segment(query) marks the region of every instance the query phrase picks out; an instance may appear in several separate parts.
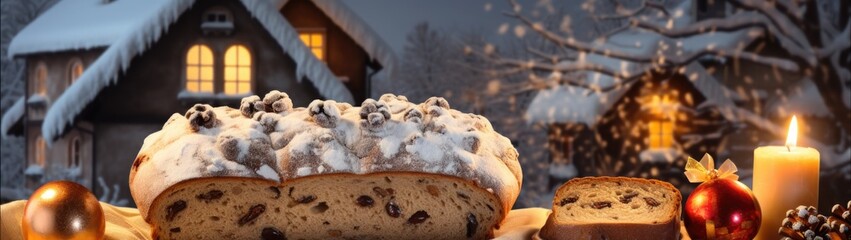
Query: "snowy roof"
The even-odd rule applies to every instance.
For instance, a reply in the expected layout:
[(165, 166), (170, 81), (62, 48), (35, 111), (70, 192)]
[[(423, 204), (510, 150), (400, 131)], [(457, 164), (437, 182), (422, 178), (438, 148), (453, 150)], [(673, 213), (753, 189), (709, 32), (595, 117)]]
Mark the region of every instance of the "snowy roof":
[[(338, 26), (359, 45), (364, 49), (371, 58), (376, 60), (381, 63), (384, 68), (391, 72), (396, 62), (396, 57), (391, 47), (364, 21), (359, 16), (346, 6), (343, 1), (331, 0), (311, 0), (315, 5)], [(278, 10), (287, 4), (290, 0), (274, 0)]]
[(24, 97), (21, 97), (7, 110), (2, 117), (2, 122), (0, 122), (0, 134), (4, 138), (7, 136), (9, 131), (14, 124), (19, 121), (24, 114)]
[(603, 116), (612, 106), (625, 93), (628, 88), (623, 88), (603, 93), (599, 93), (589, 90), (566, 86), (557, 86), (550, 89), (539, 91), (530, 104), (526, 113), (526, 119), (530, 122), (557, 123), (583, 123), (590, 127), (596, 125), (598, 118)]
[[(10, 57), (35, 53), (87, 49), (109, 46), (133, 31), (137, 31), (140, 24), (146, 19), (153, 15), (161, 14), (162, 10), (174, 9), (164, 7), (168, 5), (174, 5), (173, 1), (163, 0), (149, 0), (145, 1), (133, 0), (112, 1), (106, 4), (99, 0), (62, 0), (45, 12), (19, 32), (10, 43), (8, 53)], [(387, 68), (395, 64), (395, 54), (386, 42), (358, 16), (341, 2), (330, 0), (313, 0), (313, 3), (350, 36), (374, 59)], [(272, 0), (275, 6), (279, 9), (286, 4), (289, 0)], [(250, 1), (243, 3), (255, 5), (265, 1)], [(183, 5), (189, 5), (186, 0)]]
[[(116, 81), (115, 77), (128, 68), (132, 58), (142, 53), (165, 33), (170, 25), (186, 10), (193, 5), (194, 1), (150, 0), (122, 0), (104, 4), (98, 0), (64, 0), (47, 11), (25, 28), (12, 41), (9, 48), (9, 57), (42, 52), (87, 49), (102, 47), (107, 48), (84, 72), (51, 106), (46, 114), (42, 129), (45, 139), (52, 140), (59, 136), (85, 106), (92, 101), (100, 90)], [(308, 78), (324, 98), (353, 103), (353, 95), (328, 67), (314, 56), (300, 40), (296, 31), (269, 1), (242, 0), (241, 2), (279, 44), (285, 52), (297, 62), (297, 79)], [(390, 72), (395, 58), (389, 47), (369, 28), (344, 6), (335, 7), (336, 2), (316, 1), (320, 7), (345, 30)]]
[[(541, 91), (535, 96), (526, 112), (526, 119), (530, 122), (557, 123), (583, 123), (591, 127), (595, 125), (598, 119), (610, 110), (614, 105), (634, 84), (627, 84), (622, 87), (606, 92), (599, 92), (582, 88), (567, 86), (557, 86), (553, 88)], [(685, 66), (685, 73), (692, 84), (707, 100), (702, 104), (710, 104), (718, 108), (722, 115), (729, 120), (737, 119), (734, 111), (735, 105), (732, 99), (736, 98), (736, 94), (721, 84), (703, 68), (700, 64), (695, 62)], [(592, 73), (589, 81), (602, 88), (610, 86), (617, 83), (611, 76), (598, 73)]]
[(809, 79), (804, 79), (801, 83), (786, 91), (786, 94), (770, 100), (767, 104), (767, 108), (771, 114), (781, 117), (789, 117), (794, 114), (803, 115), (807, 115), (819, 117), (827, 117), (832, 115), (824, 102), (821, 94), (814, 83)]
[(296, 74), (299, 80), (303, 77), (307, 77), (317, 89), (322, 96), (326, 98), (344, 102), (354, 103), (354, 99), (351, 93), (345, 86), (328, 67), (325, 63), (316, 58), (314, 54), (305, 46), (299, 38), (298, 33), (274, 7), (267, 1), (241, 0), (248, 10), (261, 24), (278, 43), (283, 48), (285, 52), (295, 60), (297, 64)]
[(161, 15), (163, 10), (172, 9), (174, 5), (190, 5), (183, 1), (157, 0), (142, 1), (128, 0), (114, 1), (105, 5), (102, 0), (64, 0), (57, 3), (20, 31), (9, 44), (8, 53), (10, 57), (34, 53), (86, 49), (108, 46), (133, 32), (140, 30), (141, 25), (153, 16)]

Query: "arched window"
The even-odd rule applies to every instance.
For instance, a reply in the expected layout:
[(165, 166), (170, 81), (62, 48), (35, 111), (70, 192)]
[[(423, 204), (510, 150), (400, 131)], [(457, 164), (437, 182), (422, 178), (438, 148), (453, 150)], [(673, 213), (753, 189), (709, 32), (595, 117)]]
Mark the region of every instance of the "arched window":
[(247, 48), (241, 45), (234, 45), (229, 47), (225, 53), (224, 78), (224, 93), (229, 95), (240, 94), (245, 94), (251, 92), (251, 80), (252, 82), (251, 66), (252, 62), (251, 58), (251, 54)]
[(34, 76), (34, 91), (36, 94), (47, 95), (47, 80), (48, 74), (46, 65), (42, 61), (36, 65)]
[(200, 45), (193, 45), (187, 53), (186, 60), (186, 89), (188, 92), (199, 93), (213, 93), (214, 89), (214, 57), (212, 52), (208, 46), (199, 44)]
[(74, 58), (76, 59), (72, 59), (68, 66), (67, 79), (66, 81), (68, 86), (69, 86), (81, 76), (84, 70), (83, 64), (81, 60)]
[(38, 136), (35, 141), (34, 158), (33, 157), (34, 162), (31, 164), (34, 164), (43, 167), (45, 166), (47, 150), (46, 146), (46, 142), (44, 140), (42, 136)]
[(81, 166), (80, 165), (82, 157), (81, 152), (81, 139), (78, 137), (74, 137), (71, 141), (69, 147), (68, 162), (68, 166), (69, 168)]

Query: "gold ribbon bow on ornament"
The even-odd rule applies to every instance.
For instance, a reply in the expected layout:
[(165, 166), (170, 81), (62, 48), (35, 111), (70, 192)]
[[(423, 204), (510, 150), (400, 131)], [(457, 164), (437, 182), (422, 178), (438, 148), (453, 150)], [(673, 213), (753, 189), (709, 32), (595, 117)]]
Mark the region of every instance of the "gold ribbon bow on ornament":
[(738, 176), (734, 173), (738, 170), (733, 162), (729, 158), (716, 170), (714, 167), (714, 160), (707, 152), (699, 162), (689, 156), (685, 169), (686, 169), (685, 173), (690, 183), (695, 183), (704, 182), (715, 179), (725, 179), (738, 180)]

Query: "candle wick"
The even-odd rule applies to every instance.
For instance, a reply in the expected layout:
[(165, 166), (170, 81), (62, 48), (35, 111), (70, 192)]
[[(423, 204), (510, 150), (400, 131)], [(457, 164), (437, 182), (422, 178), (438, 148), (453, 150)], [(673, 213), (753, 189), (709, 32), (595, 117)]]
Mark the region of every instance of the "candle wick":
[(791, 152), (791, 148), (790, 145), (786, 145), (788, 151)]

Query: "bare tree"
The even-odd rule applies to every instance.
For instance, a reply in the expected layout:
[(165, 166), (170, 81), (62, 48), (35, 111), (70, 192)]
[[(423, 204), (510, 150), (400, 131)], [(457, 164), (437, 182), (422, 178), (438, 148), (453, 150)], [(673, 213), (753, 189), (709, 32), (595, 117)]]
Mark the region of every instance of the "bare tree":
[(404, 48), (402, 62), (401, 60), (400, 79), (396, 83), (402, 94), (414, 99), (425, 98), (446, 91), (448, 82), (446, 78), (450, 70), (448, 60), (452, 54), (452, 48), (451, 43), (448, 38), (433, 28), (427, 23), (423, 22), (416, 25), (406, 38), (407, 42)]
[(481, 59), (464, 54), (464, 44), (480, 45), (485, 43), (481, 33), (473, 31), (464, 31), (456, 35), (450, 34), (443, 30), (434, 29), (427, 23), (419, 23), (407, 37), (407, 43), (404, 48), (398, 80), (394, 82), (394, 91), (400, 94), (405, 95), (415, 101), (420, 101), (432, 96), (441, 96), (447, 98), (453, 105), (452, 107), (460, 110), (479, 113), (483, 113), (485, 107), (482, 103), (485, 96), (479, 94), (483, 82), (477, 71), (464, 67), (469, 65), (482, 66)]
[[(638, 82), (648, 82), (648, 76), (693, 75), (688, 69), (706, 59), (730, 64), (737, 72), (743, 64), (765, 68), (771, 75), (763, 79), (744, 78), (735, 84), (739, 86), (739, 95), (757, 95), (752, 89), (761, 83), (779, 87), (776, 91), (795, 92), (792, 87), (803, 81), (812, 81), (817, 87), (840, 133), (839, 141), (822, 143), (812, 139), (804, 139), (808, 144), (821, 149), (828, 176), (840, 175), (847, 182), (851, 162), (848, 158), (851, 135), (851, 106), (844, 104), (851, 93), (851, 24), (849, 20), (849, 1), (737, 0), (715, 0), (713, 4), (722, 4), (724, 17), (697, 19), (695, 5), (714, 1), (616, 0), (586, 1), (579, 7), (590, 15), (590, 23), (553, 10), (548, 0), (525, 6), (514, 0), (508, 0), (511, 7), (504, 15), (515, 20), (514, 34), (528, 40), (516, 47), (526, 53), (504, 54), (487, 48), (473, 49), (467, 53), (487, 60), (494, 67), (481, 70), (489, 76), (523, 80), (507, 80), (499, 84), (499, 93), (510, 97), (559, 88), (575, 89), (586, 94), (603, 94), (620, 91)], [(737, 105), (732, 109), (737, 117), (736, 125), (744, 123), (781, 138), (786, 136), (786, 128), (767, 119), (756, 100), (753, 108)], [(692, 145), (710, 138), (721, 139), (731, 131), (730, 126), (720, 126), (718, 132), (686, 136), (684, 145)], [(685, 112), (696, 119), (700, 116), (715, 114), (713, 108), (698, 108)], [(553, 17), (542, 17), (542, 12), (562, 18), (557, 26), (551, 25)], [(580, 24), (590, 27), (592, 31), (572, 32)], [(619, 163), (602, 161), (601, 164), (617, 169)], [(605, 146), (606, 142), (600, 142), (600, 132), (596, 131), (597, 143), (593, 146)], [(601, 84), (599, 78), (611, 79), (611, 83)], [(541, 38), (543, 44), (529, 44)], [(512, 30), (507, 24), (499, 31)], [(634, 129), (638, 126), (622, 126), (626, 129)], [(606, 160), (600, 153), (595, 158)], [(840, 194), (848, 194), (848, 190), (842, 190)], [(707, 121), (707, 125), (719, 125)]]
[[(555, 52), (526, 48), (535, 57), (513, 58), (486, 51), (471, 52), (491, 61), (499, 68), (489, 73), (497, 75), (520, 73), (547, 74), (558, 73), (559, 77), (533, 76), (527, 81), (514, 85), (502, 86), (504, 90), (516, 93), (546, 89), (556, 86), (565, 85), (603, 92), (611, 91), (638, 80), (647, 73), (653, 71), (676, 72), (704, 57), (717, 57), (765, 65), (781, 75), (799, 75), (801, 79), (810, 79), (817, 85), (827, 105), (846, 138), (851, 135), (851, 108), (843, 103), (843, 94), (851, 94), (851, 73), (849, 69), (849, 51), (851, 26), (848, 22), (848, 1), (778, 1), (732, 0), (725, 1), (732, 8), (731, 15), (724, 18), (712, 18), (681, 25), (675, 23), (689, 16), (692, 10), (668, 6), (664, 3), (647, 0), (640, 2), (639, 6), (631, 9), (613, 0), (615, 14), (598, 16), (600, 20), (617, 20), (624, 25), (612, 28), (591, 41), (583, 41), (555, 29), (548, 28), (540, 21), (524, 14), (523, 7), (518, 2), (511, 0), (512, 9), (504, 13), (556, 47)], [(746, 33), (745, 37), (756, 38), (777, 43), (784, 50), (780, 55), (761, 54), (761, 49), (746, 45), (736, 46), (732, 49), (721, 49), (714, 43), (724, 33)], [(628, 29), (661, 36), (652, 52), (636, 52), (633, 46), (620, 46), (606, 42), (608, 37)], [(576, 75), (590, 73), (608, 75), (616, 79), (618, 84), (600, 86)], [(763, 124), (758, 127), (781, 136), (785, 136), (784, 128), (768, 124)], [(589, 60), (590, 56), (598, 56), (619, 64), (605, 64)], [(683, 46), (686, 40), (705, 43), (702, 47)], [(589, 1), (582, 8), (592, 8), (594, 1)], [(738, 108), (745, 114), (754, 115), (752, 111)], [(622, 65), (631, 65), (633, 69), (624, 69)], [(792, 83), (800, 79), (782, 79)]]

